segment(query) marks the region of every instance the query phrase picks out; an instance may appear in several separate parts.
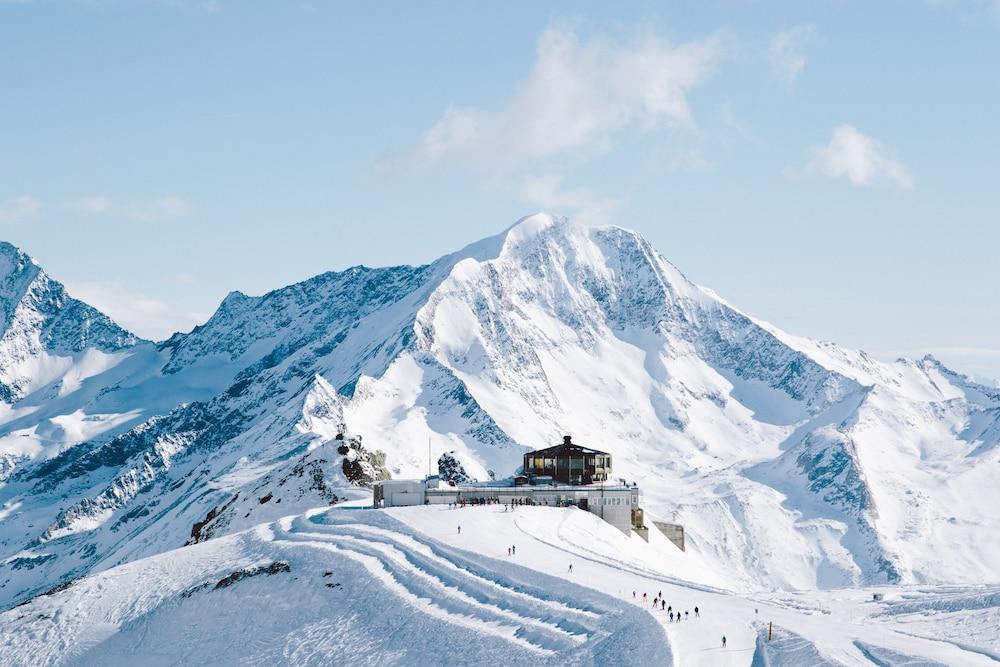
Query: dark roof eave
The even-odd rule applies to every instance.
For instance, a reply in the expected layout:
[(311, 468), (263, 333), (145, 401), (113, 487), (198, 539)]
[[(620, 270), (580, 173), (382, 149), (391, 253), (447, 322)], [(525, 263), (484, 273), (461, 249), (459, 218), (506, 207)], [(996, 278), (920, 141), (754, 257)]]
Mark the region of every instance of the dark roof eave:
[(604, 455), (611, 456), (608, 452), (592, 449), (575, 444), (560, 444), (554, 446), (526, 453), (525, 456), (534, 456), (538, 455), (543, 456), (574, 455)]

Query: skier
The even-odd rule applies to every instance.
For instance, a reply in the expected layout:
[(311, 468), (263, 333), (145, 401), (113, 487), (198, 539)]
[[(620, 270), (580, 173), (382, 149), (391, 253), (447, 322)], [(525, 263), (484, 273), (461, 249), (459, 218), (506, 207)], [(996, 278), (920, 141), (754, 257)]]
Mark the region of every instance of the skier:
[(672, 605), (667, 608), (668, 611), (672, 612)]
[(637, 596), (636, 591), (633, 591), (633, 599), (636, 599)]
[(722, 638), (722, 647), (725, 648), (726, 646), (726, 638), (724, 635)]
[(461, 532), (461, 526), (459, 525), (457, 529), (457, 532), (460, 536)]
[(688, 611), (686, 611), (685, 610), (684, 615), (685, 620), (688, 620)]
[(511, 547), (508, 547), (507, 552), (508, 550), (508, 556), (511, 556)]
[(644, 603), (648, 600), (647, 595), (644, 591), (643, 598)]
[(670, 622), (673, 622), (674, 619), (674, 615), (672, 611), (671, 610), (668, 614), (668, 615)]
[(696, 606), (694, 610), (695, 612), (696, 618), (699, 617), (699, 608)]
[(516, 545), (512, 545), (511, 549), (512, 553), (512, 555), (516, 555)]
[(568, 572), (571, 574), (573, 571), (573, 566), (571, 562), (568, 567)]
[(661, 611), (666, 609), (666, 604), (665, 600), (661, 600)]

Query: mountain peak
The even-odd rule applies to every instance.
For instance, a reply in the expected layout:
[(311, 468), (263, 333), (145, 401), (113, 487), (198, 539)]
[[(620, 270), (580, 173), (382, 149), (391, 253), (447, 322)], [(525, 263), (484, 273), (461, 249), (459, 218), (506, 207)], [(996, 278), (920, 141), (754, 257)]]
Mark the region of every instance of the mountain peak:
[(0, 255), (9, 256), (16, 256), (24, 254), (22, 250), (9, 242), (0, 240)]
[(61, 283), (49, 277), (29, 255), (10, 243), (0, 241), (0, 399), (9, 403), (20, 399), (32, 388), (51, 380), (43, 369), (53, 370), (45, 360), (49, 354), (62, 355), (79, 353), (91, 347), (105, 353), (116, 352), (134, 345), (141, 340), (120, 327), (100, 311), (70, 296)]

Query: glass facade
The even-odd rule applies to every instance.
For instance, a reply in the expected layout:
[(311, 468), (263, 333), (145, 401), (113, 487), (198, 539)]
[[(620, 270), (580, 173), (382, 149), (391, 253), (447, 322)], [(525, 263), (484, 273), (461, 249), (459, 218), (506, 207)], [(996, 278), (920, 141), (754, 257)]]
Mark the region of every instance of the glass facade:
[(556, 481), (572, 484), (588, 484), (607, 481), (611, 472), (611, 455), (586, 448), (571, 443), (569, 436), (565, 436), (564, 444), (524, 455), (524, 474), (530, 477), (549, 477)]

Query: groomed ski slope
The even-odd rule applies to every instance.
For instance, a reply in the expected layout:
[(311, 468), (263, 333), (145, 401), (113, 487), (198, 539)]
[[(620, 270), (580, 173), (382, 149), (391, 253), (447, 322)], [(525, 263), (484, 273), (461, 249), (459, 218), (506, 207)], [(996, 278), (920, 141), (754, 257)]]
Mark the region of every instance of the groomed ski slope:
[(290, 517), (240, 533), (131, 563), (90, 577), (0, 615), (0, 665), (422, 665), (489, 664), (508, 665), (669, 664), (671, 659), (665, 637), (654, 619), (636, 607), (582, 586), (511, 563), (465, 553), (427, 538), (383, 512), (331, 510)]
[[(651, 529), (649, 544), (635, 534), (627, 536), (592, 514), (574, 509), (523, 506), (505, 514), (503, 506), (469, 507), (458, 509), (433, 507), (399, 508), (385, 510), (432, 539), (479, 554), (512, 561), (551, 576), (563, 578), (602, 591), (609, 596), (646, 609), (665, 629), (675, 665), (691, 666), (806, 665), (854, 665), (895, 664), (892, 660), (873, 661), (872, 656), (898, 656), (909, 664), (996, 665), (1000, 660), (991, 650), (942, 637), (931, 627), (922, 626), (920, 632), (905, 626), (891, 609), (911, 598), (922, 599), (920, 610), (933, 605), (933, 600), (955, 598), (956, 592), (925, 587), (899, 596), (898, 589), (887, 589), (885, 604), (870, 603), (873, 588), (817, 592), (761, 594), (755, 600), (725, 591), (725, 583), (705, 572), (699, 563), (674, 547), (658, 531)], [(652, 599), (661, 591), (669, 606), (689, 613), (687, 621), (669, 623), (666, 611), (652, 611)], [(981, 596), (969, 596), (972, 602), (948, 605), (952, 613), (983, 614)], [(987, 605), (985, 620), (1000, 634), (1000, 609)], [(774, 623), (774, 638), (783, 640), (766, 646), (766, 623)], [(516, 544), (516, 555), (508, 558), (506, 548)], [(727, 636), (727, 648), (721, 648), (721, 636)], [(694, 607), (699, 607), (700, 618), (694, 618)], [(643, 592), (649, 600), (643, 605)]]
[[(634, 535), (625, 535), (589, 513), (574, 509), (523, 507), (505, 513), (503, 505), (453, 509), (437, 506), (375, 510), (324, 509), (286, 518), (245, 531), (113, 568), (0, 614), (0, 664), (5, 665), (485, 665), (748, 665), (997, 664), (991, 648), (973, 638), (926, 639), (934, 630), (901, 622), (915, 613), (978, 613), (983, 624), (996, 621), (995, 591), (919, 589), (875, 605), (864, 590), (776, 594), (755, 600), (726, 592), (724, 583), (652, 529), (649, 543)], [(687, 621), (668, 623), (666, 611), (652, 611), (651, 599), (661, 591), (672, 608), (689, 612)], [(767, 622), (774, 622), (774, 642), (765, 642)]]

